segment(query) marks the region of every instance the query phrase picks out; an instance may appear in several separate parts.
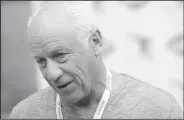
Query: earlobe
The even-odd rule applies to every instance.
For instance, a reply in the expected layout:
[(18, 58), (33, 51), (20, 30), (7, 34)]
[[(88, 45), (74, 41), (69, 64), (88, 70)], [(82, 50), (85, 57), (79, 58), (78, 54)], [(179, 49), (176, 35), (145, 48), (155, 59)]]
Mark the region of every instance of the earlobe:
[(102, 56), (102, 49), (100, 48), (96, 48), (98, 49), (94, 50), (95, 56), (97, 57)]

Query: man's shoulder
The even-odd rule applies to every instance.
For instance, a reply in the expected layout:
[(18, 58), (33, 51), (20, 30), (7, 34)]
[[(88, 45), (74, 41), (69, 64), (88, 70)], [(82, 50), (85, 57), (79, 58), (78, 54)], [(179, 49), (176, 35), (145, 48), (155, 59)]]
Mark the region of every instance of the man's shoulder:
[[(123, 79), (125, 80), (123, 81), (128, 81), (126, 85), (123, 87), (121, 89), (118, 95), (112, 102), (112, 105), (113, 103), (115, 109), (119, 108), (119, 110), (117, 110), (121, 112), (121, 115), (118, 117), (121, 118), (165, 118), (169, 118), (170, 114), (174, 104), (177, 104), (175, 98), (167, 92), (158, 88), (141, 81), (134, 78), (128, 75), (124, 75)], [(127, 112), (128, 110), (128, 114)]]
[(125, 92), (124, 91), (130, 92), (131, 93), (129, 94), (134, 93), (138, 96), (137, 97), (148, 99), (151, 101), (157, 102), (159, 104), (160, 101), (164, 102), (164, 104), (160, 103), (160, 105), (162, 105), (171, 106), (174, 101), (175, 103), (175, 98), (169, 93), (168, 92), (156, 87), (157, 86), (153, 86), (145, 82), (139, 80), (131, 76), (127, 75), (125, 75), (127, 80), (128, 78), (129, 80), (129, 81), (127, 85), (126, 84), (126, 89), (121, 91)]
[(12, 113), (10, 114), (10, 118), (25, 118), (27, 114), (32, 114), (33, 116), (39, 114), (38, 111), (41, 109), (46, 109), (43, 107), (45, 107), (49, 104), (54, 104), (53, 100), (54, 98), (54, 90), (50, 87), (48, 87), (43, 89), (38, 91), (39, 92), (34, 93), (21, 101), (12, 109)]
[(51, 87), (47, 87), (47, 88), (42, 89), (37, 92), (34, 93), (29, 96), (18, 103), (15, 107), (19, 107), (17, 108), (22, 107), (30, 106), (31, 104), (31, 106), (36, 104), (39, 103), (44, 103), (42, 102), (48, 100), (48, 96), (51, 97), (50, 95), (53, 95), (54, 92), (52, 88)]

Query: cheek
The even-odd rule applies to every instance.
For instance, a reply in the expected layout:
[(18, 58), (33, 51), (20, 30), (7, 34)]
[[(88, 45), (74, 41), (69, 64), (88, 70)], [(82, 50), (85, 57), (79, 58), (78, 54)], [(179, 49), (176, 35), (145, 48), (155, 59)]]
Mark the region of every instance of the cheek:
[(85, 91), (89, 91), (91, 89), (91, 85), (93, 81), (92, 82), (93, 78), (92, 73), (93, 73), (93, 69), (94, 68), (90, 67), (94, 65), (90, 63), (93, 63), (89, 61), (93, 61), (92, 59), (87, 57), (82, 56), (78, 56), (80, 57), (77, 57), (73, 63), (74, 63), (76, 68), (77, 68), (77, 72), (79, 73), (80, 78), (79, 78), (82, 83), (83, 90)]
[(88, 64), (86, 60), (84, 60), (86, 59), (78, 55), (74, 55), (70, 57), (65, 64), (61, 65), (61, 69), (65, 72), (73, 76), (78, 78), (79, 80), (76, 81), (80, 83), (80, 84), (84, 84), (87, 80), (88, 81), (89, 78), (88, 75), (89, 77), (88, 72)]

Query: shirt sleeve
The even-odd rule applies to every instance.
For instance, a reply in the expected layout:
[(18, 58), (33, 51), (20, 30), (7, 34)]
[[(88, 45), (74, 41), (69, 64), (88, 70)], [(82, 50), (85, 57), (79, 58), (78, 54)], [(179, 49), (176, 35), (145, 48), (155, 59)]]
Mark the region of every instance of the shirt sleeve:
[(22, 102), (21, 102), (15, 106), (12, 110), (8, 118), (9, 119), (25, 119), (27, 114), (26, 113), (27, 109), (27, 105)]
[(8, 119), (18, 119), (19, 118), (18, 115), (17, 111), (14, 110), (16, 109), (12, 109), (12, 110), (10, 114)]

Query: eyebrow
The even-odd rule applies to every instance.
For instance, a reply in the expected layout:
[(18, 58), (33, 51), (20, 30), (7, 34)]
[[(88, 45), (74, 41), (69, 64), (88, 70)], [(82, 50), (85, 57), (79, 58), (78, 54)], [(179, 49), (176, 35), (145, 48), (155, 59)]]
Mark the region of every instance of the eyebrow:
[(68, 52), (72, 50), (67, 47), (68, 46), (63, 45), (59, 44), (61, 45), (52, 46), (54, 47), (50, 49), (46, 52), (50, 55), (52, 55), (54, 53), (59, 52), (57, 51)]
[(36, 59), (42, 58), (43, 57), (35, 56), (33, 57)]
[(59, 51), (64, 51), (64, 49), (62, 48), (55, 48), (57, 49), (53, 49), (46, 51), (50, 54), (51, 54), (55, 53)]
[[(63, 45), (56, 45), (54, 46), (48, 50), (46, 52), (47, 55), (50, 56), (51, 56), (55, 53), (59, 51), (66, 52), (68, 52), (72, 50), (67, 47)], [(42, 55), (41, 55), (43, 51), (42, 52), (34, 56), (35, 59), (42, 58)], [(39, 49), (34, 49), (37, 50), (41, 50)]]

